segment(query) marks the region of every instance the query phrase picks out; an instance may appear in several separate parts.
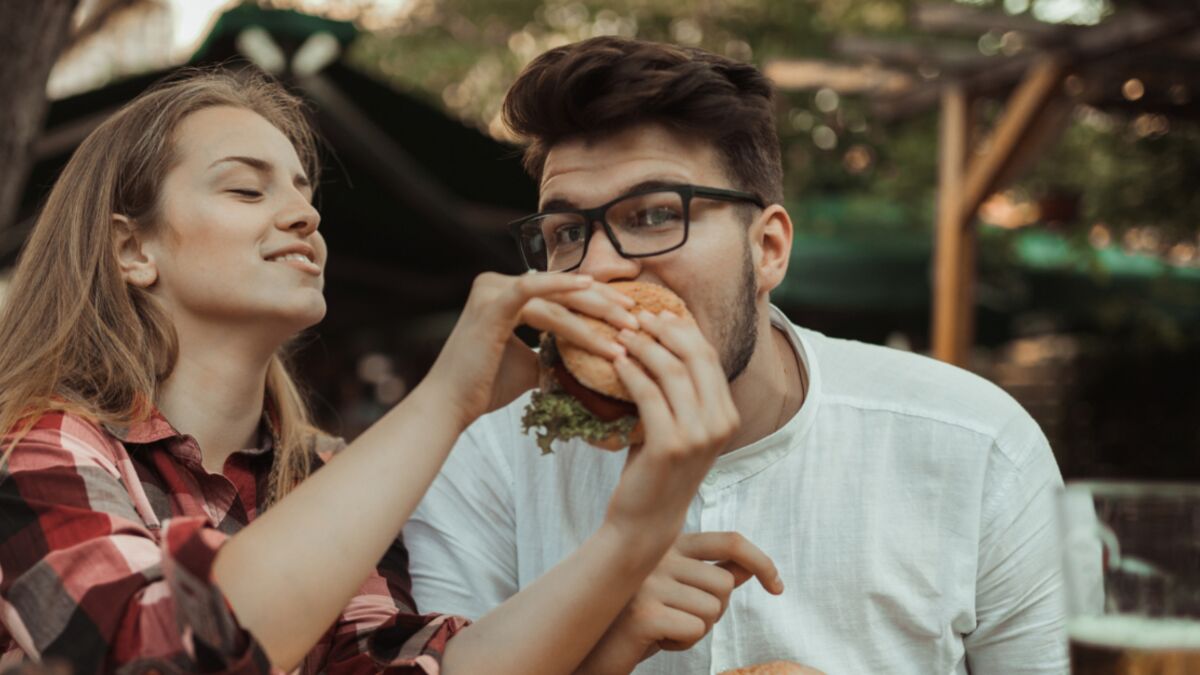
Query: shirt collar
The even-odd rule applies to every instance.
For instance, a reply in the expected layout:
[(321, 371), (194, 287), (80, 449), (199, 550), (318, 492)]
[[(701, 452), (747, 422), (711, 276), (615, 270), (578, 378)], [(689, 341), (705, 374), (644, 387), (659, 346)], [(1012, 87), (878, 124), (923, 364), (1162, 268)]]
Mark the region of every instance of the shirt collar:
[(746, 446), (737, 449), (719, 457), (705, 479), (700, 490), (701, 496), (707, 499), (715, 493), (761, 472), (793, 451), (812, 425), (820, 404), (821, 379), (813, 351), (805, 337), (780, 310), (772, 305), (770, 309), (771, 325), (783, 332), (807, 376), (807, 390), (803, 404), (796, 414), (773, 433)]
[[(183, 440), (189, 437), (175, 429), (155, 405), (146, 418), (137, 420), (126, 426), (104, 423), (105, 430), (126, 445), (147, 445), (171, 439)], [(259, 427), (258, 441), (254, 447), (244, 449), (238, 452), (248, 455), (260, 455), (272, 451), (278, 443), (276, 415), (274, 404), (268, 398)]]

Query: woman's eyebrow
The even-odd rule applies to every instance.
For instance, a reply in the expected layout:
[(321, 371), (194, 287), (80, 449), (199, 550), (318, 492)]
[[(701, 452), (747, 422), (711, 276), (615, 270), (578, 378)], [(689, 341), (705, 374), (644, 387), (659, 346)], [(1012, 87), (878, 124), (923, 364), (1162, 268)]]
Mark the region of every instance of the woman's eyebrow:
[[(245, 156), (229, 156), (214, 161), (209, 167), (210, 169), (220, 164), (228, 162), (240, 163), (248, 166), (261, 173), (270, 174), (274, 172), (274, 166), (269, 162), (265, 160), (253, 157)], [(298, 173), (293, 178), (294, 184), (298, 187), (311, 187), (311, 183), (307, 177), (302, 173)]]

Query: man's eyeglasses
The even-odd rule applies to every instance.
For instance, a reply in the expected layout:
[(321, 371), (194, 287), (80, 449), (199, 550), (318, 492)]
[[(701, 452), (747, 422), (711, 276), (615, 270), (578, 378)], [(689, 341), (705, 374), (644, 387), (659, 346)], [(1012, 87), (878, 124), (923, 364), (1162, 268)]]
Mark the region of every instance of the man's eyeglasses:
[(631, 192), (602, 205), (587, 209), (561, 208), (538, 213), (513, 222), (509, 226), (520, 247), (525, 263), (532, 269), (540, 271), (569, 271), (578, 267), (584, 259), (594, 226), (598, 222), (618, 253), (625, 258), (638, 258), (659, 255), (679, 248), (686, 244), (694, 200), (708, 200), (751, 203), (760, 208), (766, 206), (759, 197), (750, 193), (725, 189), (690, 185), (659, 186)]

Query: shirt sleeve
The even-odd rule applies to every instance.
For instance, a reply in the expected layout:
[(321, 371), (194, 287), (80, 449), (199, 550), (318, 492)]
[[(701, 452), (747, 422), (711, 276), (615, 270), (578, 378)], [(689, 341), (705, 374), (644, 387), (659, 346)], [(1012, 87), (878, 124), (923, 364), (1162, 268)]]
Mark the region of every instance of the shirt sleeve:
[(987, 471), (976, 587), (976, 628), (964, 638), (969, 668), (974, 675), (1038, 673), (1065, 674), (1069, 672), (1065, 623), (1066, 607), (1063, 593), (1054, 499), (1062, 484), (1056, 461), (1041, 431), (1024, 412), (1009, 427), (1015, 427), (1001, 445), (994, 447)]
[(411, 596), (411, 582), (407, 568), (407, 554), (402, 537), (398, 538), (385, 555), (376, 571), (365, 582), (340, 616), (330, 632), (327, 653), (320, 645), (308, 658), (303, 669), (305, 673), (336, 675), (382, 673), (438, 675), (447, 640), (470, 622), (458, 616), (433, 614), (419, 615)]
[(40, 424), (18, 443), (0, 477), (0, 621), (20, 650), (33, 659), (59, 659), (70, 664), (75, 674), (111, 672), (119, 668), (210, 673), (271, 673), (270, 663), (259, 644), (237, 622), (225, 599), (211, 579), (211, 566), (226, 536), (210, 527), (206, 518), (182, 517), (167, 521), (155, 537), (125, 485), (137, 479), (126, 456), (123, 462), (112, 448), (113, 444), (96, 428), (70, 416), (53, 416), (55, 424)]
[(414, 594), (418, 605), (425, 610), (451, 613), (477, 619), (518, 592), (519, 584), (511, 468), (495, 444), (503, 436), (488, 429), (487, 425), (506, 412), (502, 410), (480, 419), (461, 435), (442, 470), (404, 529), (404, 539), (408, 546)]

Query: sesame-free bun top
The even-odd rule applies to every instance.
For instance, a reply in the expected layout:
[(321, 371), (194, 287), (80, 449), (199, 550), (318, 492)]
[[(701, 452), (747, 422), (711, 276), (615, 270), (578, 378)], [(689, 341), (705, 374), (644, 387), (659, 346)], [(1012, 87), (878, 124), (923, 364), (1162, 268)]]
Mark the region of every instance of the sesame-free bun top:
[[(578, 381), (593, 391), (625, 401), (632, 401), (631, 397), (609, 360), (605, 357), (594, 354), (566, 340), (559, 338), (557, 344), (563, 364)], [(690, 316), (685, 304), (675, 293), (663, 286), (647, 282), (626, 281), (610, 283), (611, 287), (634, 299), (636, 304), (630, 311), (635, 314), (643, 310), (656, 314), (663, 311), (669, 311), (679, 316)], [(615, 341), (619, 330), (607, 322), (592, 317), (580, 315), (592, 329)]]
[(724, 671), (719, 675), (823, 675), (820, 671), (789, 661), (773, 661), (730, 670)]

